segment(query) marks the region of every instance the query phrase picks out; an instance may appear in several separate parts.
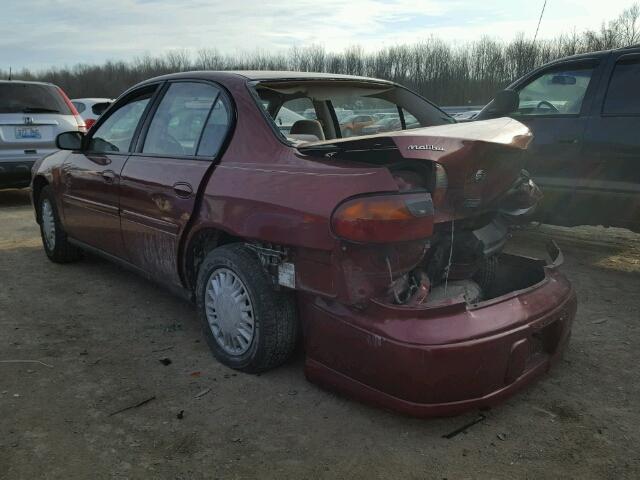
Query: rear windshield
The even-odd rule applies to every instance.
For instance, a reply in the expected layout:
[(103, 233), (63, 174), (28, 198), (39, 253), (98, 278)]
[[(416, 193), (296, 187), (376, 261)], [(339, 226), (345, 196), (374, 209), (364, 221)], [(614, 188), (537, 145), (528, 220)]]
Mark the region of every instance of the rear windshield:
[(71, 114), (70, 110), (61, 96), (55, 87), (48, 85), (31, 84), (21, 83), (0, 83), (0, 113), (57, 113), (67, 115)]
[(252, 85), (259, 101), (259, 105), (266, 111), (267, 117), (274, 127), (289, 143), (294, 144), (377, 134), (456, 122), (451, 117), (421, 97), (407, 89), (390, 84), (352, 80), (290, 80), (280, 81), (259, 82)]

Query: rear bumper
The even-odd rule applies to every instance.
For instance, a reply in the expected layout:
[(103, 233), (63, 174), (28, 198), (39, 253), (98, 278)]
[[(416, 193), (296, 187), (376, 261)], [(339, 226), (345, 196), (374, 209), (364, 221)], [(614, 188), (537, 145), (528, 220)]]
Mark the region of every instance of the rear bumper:
[(316, 298), (302, 299), (300, 306), (305, 332), (306, 356), (305, 373), (309, 380), (374, 405), (419, 417), (456, 415), (470, 409), (493, 406), (543, 375), (561, 355), (568, 342), (577, 305), (575, 293), (566, 278), (553, 268), (547, 268), (544, 280), (529, 288), (471, 307), (455, 305), (426, 309), (415, 309), (376, 305), (360, 311)]
[(32, 174), (32, 168), (37, 158), (25, 159), (17, 161), (8, 161), (4, 160), (0, 161), (0, 188), (23, 188), (29, 186)]

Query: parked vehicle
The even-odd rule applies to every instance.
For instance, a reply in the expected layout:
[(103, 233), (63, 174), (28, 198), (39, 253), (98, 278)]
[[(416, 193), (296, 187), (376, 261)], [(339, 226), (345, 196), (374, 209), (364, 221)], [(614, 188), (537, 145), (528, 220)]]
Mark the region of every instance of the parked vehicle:
[[(403, 87), (387, 81), (325, 74), (268, 72), (186, 72), (150, 79), (125, 92), (86, 135), (72, 131), (58, 136), (60, 150), (37, 163), (31, 192), (46, 254), (54, 262), (76, 261), (84, 250), (99, 253), (165, 285), (195, 302), (203, 331), (214, 356), (225, 365), (246, 372), (265, 371), (287, 360), (301, 334), (305, 347), (305, 369), (308, 379), (374, 404), (418, 416), (443, 415), (494, 404), (546, 372), (567, 344), (577, 304), (573, 287), (558, 270), (562, 255), (551, 247), (551, 263), (501, 252), (508, 235), (503, 217), (532, 209), (537, 199), (534, 184), (521, 176), (522, 156), (531, 138), (527, 127), (509, 118), (471, 124), (456, 124), (434, 105)], [(422, 128), (342, 139), (334, 108), (344, 96), (416, 117)], [(276, 120), (282, 109), (300, 105), (303, 98), (315, 106), (314, 119), (298, 119), (287, 133), (280, 130)]]
[(536, 217), (543, 222), (569, 226), (584, 224), (624, 227), (640, 233), (640, 134), (640, 88), (640, 47), (636, 47), (577, 55), (552, 62), (528, 74), (515, 82), (488, 104), (476, 118), (480, 120), (508, 115), (527, 125), (534, 133), (534, 139), (526, 154), (526, 167), (544, 192), (544, 198)]
[(373, 124), (376, 122), (376, 118), (372, 115), (362, 115), (354, 115), (348, 116), (344, 118), (340, 121), (340, 126), (341, 132), (343, 137), (350, 137), (355, 136), (362, 135), (363, 128)]
[(85, 121), (86, 127), (88, 130), (93, 125), (102, 113), (110, 106), (114, 99), (104, 98), (81, 98), (71, 100), (76, 109)]
[(16, 81), (0, 81), (0, 189), (26, 187), (30, 184), (32, 166), (37, 159), (55, 150), (55, 139), (59, 133), (70, 131), (84, 132), (85, 128), (84, 122), (60, 87), (47, 83)]

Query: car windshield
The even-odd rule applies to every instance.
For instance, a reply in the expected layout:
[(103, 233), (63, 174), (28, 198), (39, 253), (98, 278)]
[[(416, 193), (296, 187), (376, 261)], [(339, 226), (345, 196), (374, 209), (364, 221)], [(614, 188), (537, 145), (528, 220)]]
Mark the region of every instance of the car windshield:
[(13, 82), (7, 82), (5, 83), (0, 83), (0, 113), (59, 113), (67, 115), (71, 113), (69, 108), (57, 91), (55, 87), (48, 85)]
[(456, 122), (452, 118), (424, 99), (404, 88), (392, 84), (369, 81), (343, 80), (298, 80), (294, 81), (279, 81), (257, 82), (252, 85), (267, 116), (277, 130), (289, 143), (293, 144), (359, 136)]

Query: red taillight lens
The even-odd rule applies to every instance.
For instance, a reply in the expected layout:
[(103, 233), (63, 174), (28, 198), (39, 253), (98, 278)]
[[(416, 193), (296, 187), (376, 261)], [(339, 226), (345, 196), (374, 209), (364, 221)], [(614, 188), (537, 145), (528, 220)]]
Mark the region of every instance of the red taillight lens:
[(78, 112), (76, 108), (70, 100), (66, 94), (60, 87), (56, 87), (59, 93), (63, 99), (70, 110), (72, 115), (74, 116), (80, 132), (86, 132), (87, 128), (84, 121)]
[(339, 237), (350, 241), (366, 243), (385, 243), (415, 240), (430, 237), (433, 232), (433, 204), (429, 193), (424, 192), (408, 194), (396, 195), (392, 194), (361, 197), (344, 202), (335, 211), (332, 217), (332, 230)]
[(86, 119), (85, 122), (85, 124), (87, 131), (96, 123), (96, 120), (94, 119)]
[(441, 207), (444, 203), (448, 186), (448, 179), (446, 171), (444, 167), (440, 164), (436, 162), (436, 166), (435, 173), (436, 175), (434, 188), (432, 194), (433, 204), (437, 207)]

